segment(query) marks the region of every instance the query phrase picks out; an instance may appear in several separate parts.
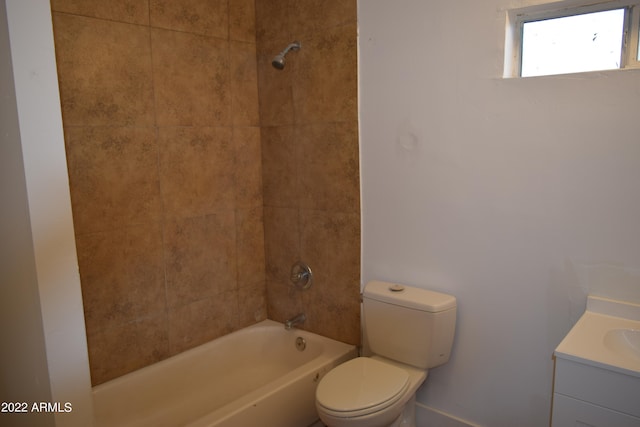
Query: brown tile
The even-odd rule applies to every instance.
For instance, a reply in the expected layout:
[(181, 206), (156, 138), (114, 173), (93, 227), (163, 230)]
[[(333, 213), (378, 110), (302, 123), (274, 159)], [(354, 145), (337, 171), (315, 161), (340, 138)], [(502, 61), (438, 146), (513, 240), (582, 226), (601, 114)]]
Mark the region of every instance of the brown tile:
[(231, 42), (230, 47), (232, 108), (233, 124), (237, 126), (255, 126), (259, 125), (259, 113), (258, 90), (257, 68), (255, 44), (239, 42)]
[(106, 19), (114, 21), (132, 23), (146, 25), (149, 23), (149, 9), (148, 0), (111, 0), (107, 1), (101, 0), (51, 0), (51, 7), (53, 11)]
[(357, 297), (354, 303), (346, 304), (342, 304), (323, 294), (321, 294), (314, 299), (313, 304), (305, 304), (304, 311), (307, 316), (307, 320), (305, 322), (304, 329), (340, 341), (352, 344), (359, 344), (360, 340), (360, 311)]
[[(269, 319), (283, 323), (288, 319), (302, 312), (303, 308), (301, 292), (289, 284), (286, 284), (281, 281), (275, 281), (267, 280), (267, 310)], [(300, 328), (306, 329), (306, 324)]]
[[(341, 213), (331, 212), (328, 218), (328, 222), (326, 227), (329, 247), (328, 255), (329, 273), (330, 281), (335, 284), (334, 290), (337, 296), (346, 298), (345, 303), (353, 302), (353, 297), (358, 298), (359, 291), (361, 264), (360, 266), (361, 242), (361, 222), (359, 213)], [(341, 248), (335, 251), (334, 248)]]
[(323, 294), (337, 303), (345, 306), (358, 301), (360, 276), (360, 214), (328, 212), (320, 211), (302, 211), (301, 216), (301, 257), (311, 266), (314, 273), (314, 286), (302, 296), (305, 303), (312, 303), (317, 294)]
[(238, 292), (239, 306), (239, 327), (245, 327), (260, 321), (267, 319), (267, 304), (266, 285), (264, 281), (263, 282), (252, 285), (240, 287)]
[[(164, 248), (142, 236), (126, 236), (125, 231), (78, 235), (83, 292), (93, 298), (87, 304), (92, 377), (102, 382), (266, 318), (283, 321), (304, 310), (309, 319), (302, 327), (346, 342), (359, 343), (359, 276), (360, 272), (359, 179), (357, 123), (357, 71), (355, 1), (329, 0), (320, 7), (312, 0), (255, 0), (227, 0), (174, 2), (151, 0), (151, 19), (154, 26), (175, 30), (149, 29), (56, 13), (56, 35), (65, 125), (136, 125), (128, 129), (67, 129), (72, 189), (76, 180), (85, 208), (73, 210), (83, 216), (79, 230), (96, 230), (95, 225), (158, 222), (158, 179), (165, 211)], [(93, 1), (53, 0), (53, 4), (66, 12), (139, 23), (138, 9), (121, 10), (120, 6), (139, 4), (133, 1), (113, 0), (108, 10)], [(289, 284), (290, 265), (301, 258), (313, 267), (316, 285), (302, 293)], [(273, 70), (270, 60), (292, 41), (300, 39), (303, 49), (290, 55), (286, 70)], [(149, 149), (155, 142), (150, 127), (155, 125), (153, 107), (157, 108), (160, 175), (154, 173)], [(166, 303), (151, 284), (156, 274), (163, 280), (163, 265), (151, 259), (159, 251), (166, 264)], [(132, 80), (143, 68), (146, 59), (146, 80), (139, 83)], [(334, 67), (328, 73), (325, 58), (333, 57)], [(90, 203), (97, 193), (104, 202)], [(154, 107), (151, 81), (156, 85)], [(115, 286), (95, 286), (107, 282)]]
[(300, 260), (300, 235), (299, 226), (298, 209), (265, 207), (264, 214), (265, 244), (266, 272), (268, 282), (283, 284), (288, 286), (291, 269), (294, 263)]
[(289, 39), (291, 36), (290, 30), (291, 26), (290, 24), (291, 10), (288, 0), (284, 1), (280, 0), (255, 0), (256, 18), (256, 36), (258, 40)]
[(223, 39), (228, 39), (228, 0), (150, 0), (150, 6), (151, 26), (156, 27), (186, 32), (206, 35)]
[(305, 329), (342, 341), (357, 344), (360, 330), (359, 316), (360, 310), (359, 296), (360, 282), (360, 218), (358, 214), (302, 210), (301, 215), (301, 256), (311, 267), (314, 274), (314, 285), (301, 294), (304, 310), (308, 317)]
[(313, 273), (313, 284), (310, 290), (315, 291), (319, 288), (330, 286), (330, 276), (329, 251), (342, 253), (341, 247), (330, 247), (329, 224), (329, 215), (326, 211), (314, 210), (301, 210), (300, 221), (300, 258), (309, 265)]
[(295, 64), (290, 60), (284, 70), (277, 70), (271, 64), (273, 57), (285, 48), (290, 43), (284, 41), (266, 52), (262, 52), (257, 55), (258, 65), (259, 107), (260, 122), (262, 126), (280, 126), (293, 124), (295, 120), (293, 98), (293, 83)]
[(237, 257), (238, 285), (241, 286), (260, 284), (264, 285), (265, 279), (265, 257), (264, 228), (262, 207), (250, 209), (240, 209), (236, 210)]
[(325, 29), (348, 23), (357, 23), (357, 0), (324, 0), (320, 2), (316, 0), (290, 0), (290, 25), (291, 31), (299, 37), (310, 32), (318, 32)]
[(232, 141), (231, 129), (219, 127), (161, 127), (159, 131), (160, 161), (160, 175), (161, 189), (165, 212), (170, 217), (200, 216), (224, 210), (233, 209), (235, 204), (235, 151)]
[(66, 127), (65, 136), (75, 230), (77, 234), (106, 230), (129, 225), (158, 221), (161, 217), (158, 170), (158, 154), (156, 134), (154, 128), (131, 127)]
[(260, 128), (256, 127), (236, 127), (233, 131), (233, 139), (235, 150), (235, 171), (236, 207), (247, 208), (262, 207), (263, 203), (262, 192), (262, 161), (260, 132)]
[(255, 42), (256, 36), (256, 21), (255, 0), (235, 0), (229, 2), (229, 36), (231, 40)]
[(297, 162), (299, 169), (299, 200), (301, 208), (310, 209), (319, 209), (343, 212), (353, 212), (359, 210), (359, 155), (356, 122), (351, 123), (325, 124), (298, 126), (295, 130), (295, 140), (300, 146), (300, 152)]
[(62, 111), (65, 126), (107, 125), (112, 126), (128, 125), (147, 126), (154, 124), (151, 67), (151, 57), (148, 28), (134, 25), (58, 13), (54, 13), (53, 19)]
[(283, 126), (279, 127), (261, 127), (263, 186), (263, 197), (265, 206), (298, 208), (300, 202), (298, 198), (299, 191), (298, 164), (298, 154), (300, 147), (294, 137), (294, 128), (290, 126)]
[(117, 325), (121, 325), (152, 313), (164, 311), (166, 306), (162, 250), (162, 238), (160, 226), (155, 223), (112, 231), (80, 235), (76, 237), (86, 325), (88, 332), (92, 332)]
[(167, 316), (163, 313), (125, 324), (112, 327), (95, 332), (88, 332), (87, 336), (92, 384), (94, 386), (165, 359), (169, 356)]
[[(356, 24), (332, 28), (320, 33), (315, 33), (301, 40), (302, 48), (297, 52), (293, 96), (293, 102), (295, 106), (296, 119), (298, 123), (357, 121), (357, 49)], [(326, 64), (330, 58), (330, 65)]]
[(182, 219), (169, 221), (165, 226), (165, 263), (167, 287), (167, 300), (169, 307), (174, 308), (205, 298), (214, 297), (233, 290), (237, 290), (237, 261), (235, 223), (233, 211), (229, 211), (201, 217)]
[(170, 353), (174, 355), (212, 340), (238, 329), (238, 298), (237, 291), (223, 293), (214, 297), (206, 298), (170, 309), (169, 314), (169, 331)]
[(152, 29), (153, 66), (157, 121), (160, 126), (226, 126), (231, 124), (231, 100), (229, 46), (229, 41), (197, 35), (166, 30)]

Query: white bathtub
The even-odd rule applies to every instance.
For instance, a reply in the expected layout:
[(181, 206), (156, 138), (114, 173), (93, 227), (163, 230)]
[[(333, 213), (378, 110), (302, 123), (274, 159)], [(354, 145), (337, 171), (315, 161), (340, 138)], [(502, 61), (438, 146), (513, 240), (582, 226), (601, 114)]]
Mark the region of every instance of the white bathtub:
[[(356, 356), (356, 347), (300, 330), (286, 331), (281, 323), (266, 320), (257, 324), (220, 338), (150, 366), (97, 386), (93, 388), (94, 410), (97, 427), (187, 426), (192, 427), (306, 427), (318, 420), (315, 408), (315, 392), (319, 379), (334, 366)], [(299, 351), (295, 344), (298, 336), (307, 341), (305, 350)]]

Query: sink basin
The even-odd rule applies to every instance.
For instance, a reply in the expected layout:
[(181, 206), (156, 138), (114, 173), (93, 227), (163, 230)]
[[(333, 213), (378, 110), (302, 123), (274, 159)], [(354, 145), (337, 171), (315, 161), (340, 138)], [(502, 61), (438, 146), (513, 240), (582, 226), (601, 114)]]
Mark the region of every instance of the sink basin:
[(612, 329), (605, 333), (604, 340), (604, 345), (610, 350), (620, 355), (638, 360), (640, 360), (640, 330), (632, 329)]

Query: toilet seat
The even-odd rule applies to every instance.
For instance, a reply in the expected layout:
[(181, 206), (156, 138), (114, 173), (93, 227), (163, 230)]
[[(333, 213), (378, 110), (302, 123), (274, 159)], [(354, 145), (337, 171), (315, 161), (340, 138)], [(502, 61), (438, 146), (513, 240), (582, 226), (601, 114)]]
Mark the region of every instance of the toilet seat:
[(363, 416), (383, 410), (392, 405), (402, 398), (410, 384), (408, 371), (398, 367), (373, 359), (365, 357), (359, 357), (346, 362), (330, 371), (321, 381), (316, 392), (316, 401), (323, 411), (336, 417), (347, 418)]

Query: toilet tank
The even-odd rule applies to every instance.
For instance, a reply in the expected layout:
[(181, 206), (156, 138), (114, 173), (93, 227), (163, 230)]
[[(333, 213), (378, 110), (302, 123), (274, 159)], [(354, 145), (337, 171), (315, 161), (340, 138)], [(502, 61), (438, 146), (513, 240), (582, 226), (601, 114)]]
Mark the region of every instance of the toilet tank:
[(363, 315), (364, 329), (369, 346), (372, 353), (422, 369), (432, 368), (445, 363), (449, 360), (454, 336), (456, 319), (456, 300), (453, 296), (420, 288), (380, 281), (370, 281), (365, 287), (363, 294)]

